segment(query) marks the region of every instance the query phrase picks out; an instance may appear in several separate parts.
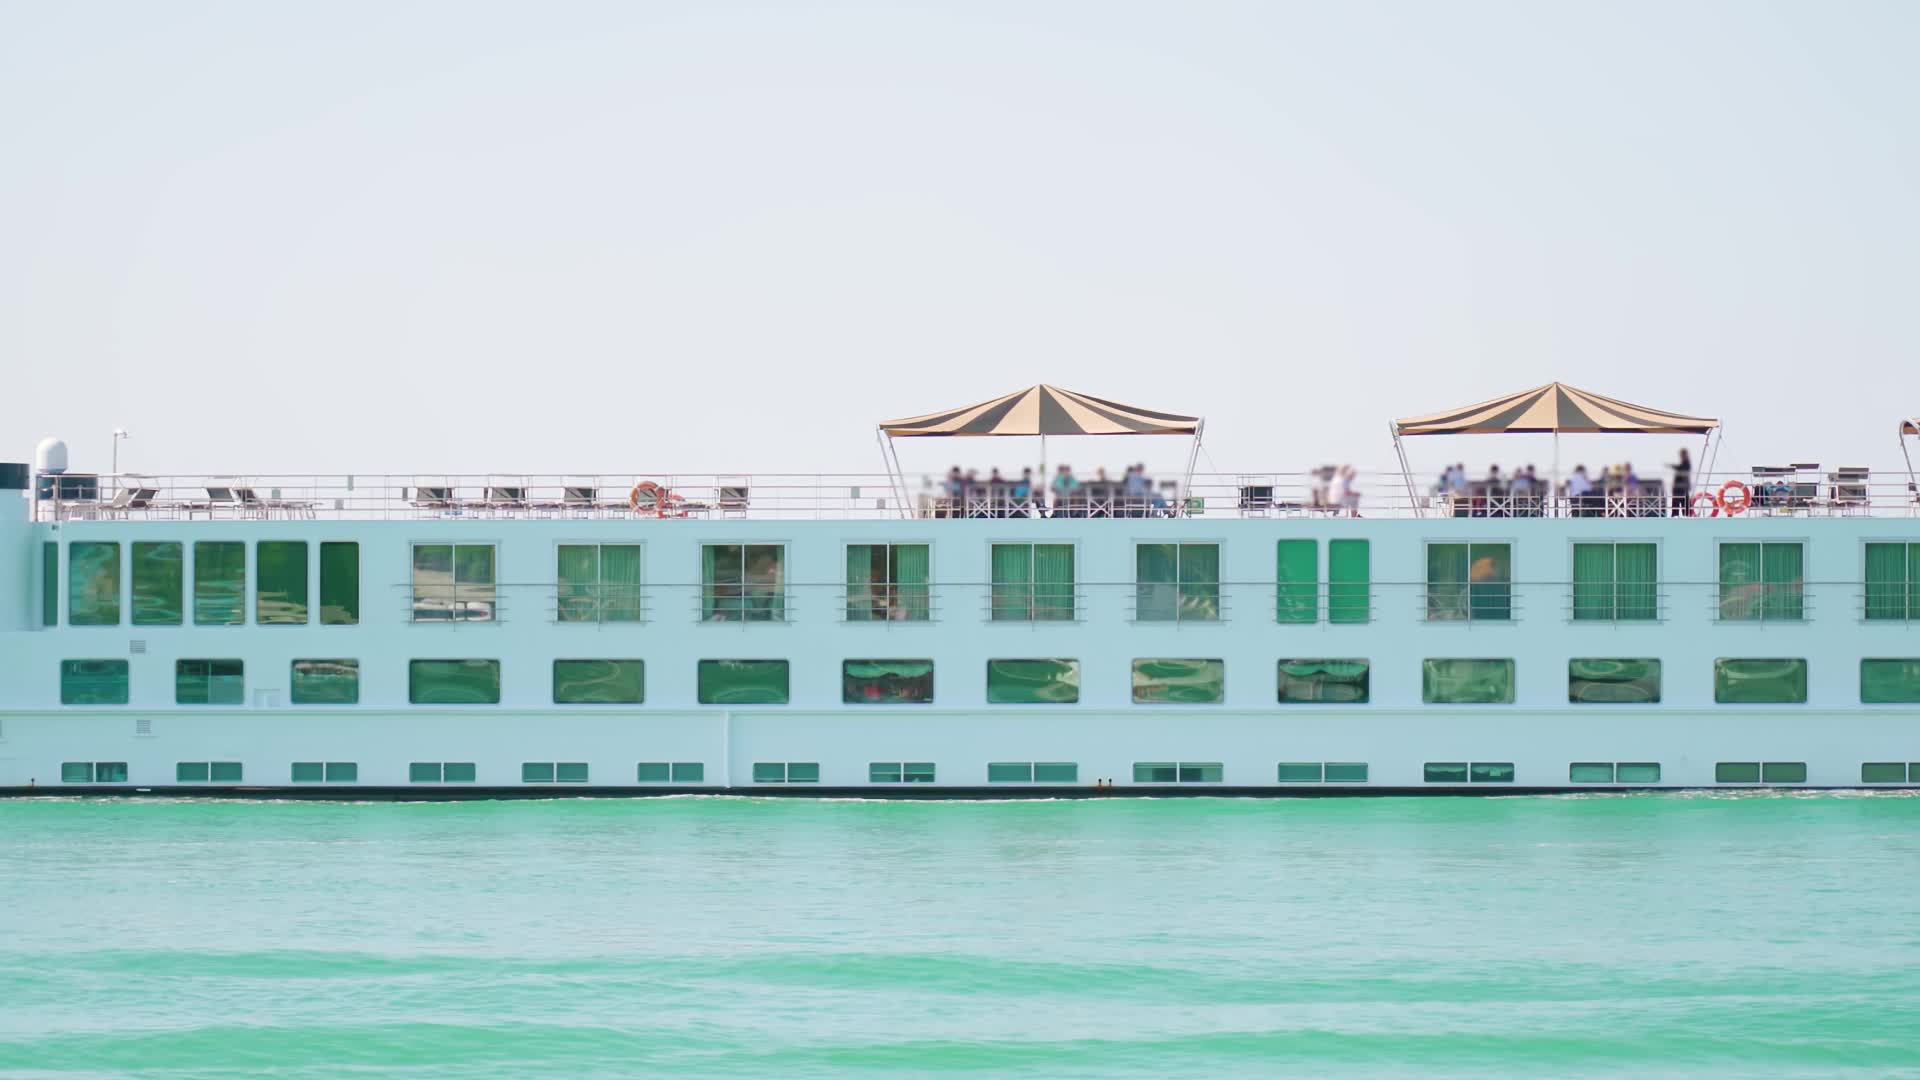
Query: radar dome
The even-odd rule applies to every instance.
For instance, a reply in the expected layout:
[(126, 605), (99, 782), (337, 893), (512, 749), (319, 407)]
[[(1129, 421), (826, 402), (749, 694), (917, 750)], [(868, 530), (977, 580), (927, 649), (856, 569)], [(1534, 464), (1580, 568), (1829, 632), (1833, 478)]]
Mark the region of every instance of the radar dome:
[(53, 475), (63, 474), (67, 471), (69, 461), (67, 444), (63, 440), (49, 437), (38, 442), (35, 453), (35, 469), (38, 474)]

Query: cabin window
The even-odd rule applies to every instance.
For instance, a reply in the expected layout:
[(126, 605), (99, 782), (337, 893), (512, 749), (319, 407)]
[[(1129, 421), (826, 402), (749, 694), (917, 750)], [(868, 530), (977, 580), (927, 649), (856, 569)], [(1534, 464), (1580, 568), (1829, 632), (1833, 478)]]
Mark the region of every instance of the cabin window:
[(243, 781), (243, 768), (240, 762), (181, 762), (176, 764), (176, 781), (183, 783), (239, 783)]
[(62, 660), (60, 668), (60, 697), (62, 705), (126, 705), (129, 701), (129, 661), (122, 659)]
[(1569, 782), (1585, 784), (1647, 784), (1658, 783), (1661, 778), (1661, 767), (1659, 763), (1637, 762), (1587, 762), (1569, 764)]
[(703, 572), (702, 619), (708, 621), (783, 621), (785, 617), (784, 547), (777, 545), (708, 545), (702, 547)]
[(256, 546), (256, 623), (260, 625), (305, 625), (308, 621), (308, 547), (306, 541), (259, 541)]
[(996, 543), (991, 547), (991, 618), (995, 621), (1072, 621), (1076, 612), (1075, 548), (1069, 544)]
[(1746, 784), (1750, 783), (1791, 784), (1805, 783), (1807, 778), (1807, 768), (1804, 762), (1721, 762), (1716, 764), (1715, 782), (1723, 784)]
[(585, 783), (589, 781), (589, 767), (587, 763), (549, 762), (522, 763), (522, 783)]
[(1143, 704), (1177, 703), (1190, 704), (1216, 704), (1224, 701), (1224, 659), (1189, 659), (1155, 658), (1134, 660), (1132, 666), (1132, 701)]
[(1716, 703), (1729, 704), (1772, 703), (1787, 704), (1804, 704), (1808, 699), (1808, 665), (1805, 659), (1722, 659), (1714, 661), (1714, 694)]
[(637, 659), (555, 659), (552, 668), (552, 697), (555, 704), (641, 704), (644, 700), (644, 661)]
[(1077, 783), (1077, 763), (1063, 762), (1001, 762), (988, 764), (988, 782), (993, 783)]
[(1318, 563), (1318, 541), (1310, 539), (1286, 539), (1277, 542), (1276, 599), (1277, 621), (1281, 623), (1315, 623), (1318, 619), (1319, 574)]
[(637, 765), (636, 781), (643, 783), (671, 782), (680, 783), (704, 783), (704, 762), (642, 762)]
[(1863, 659), (1860, 663), (1860, 699), (1862, 703), (1920, 703), (1920, 659)]
[(194, 623), (201, 626), (220, 625), (242, 625), (245, 620), (246, 576), (246, 546), (240, 541), (199, 541), (194, 544)]
[(1448, 658), (1423, 660), (1423, 702), (1430, 704), (1512, 704), (1515, 699), (1515, 662), (1510, 659), (1459, 659)]
[(42, 590), (41, 594), (43, 626), (52, 627), (58, 625), (59, 591), (59, 543), (49, 541), (42, 544)]
[(470, 783), (476, 780), (476, 769), (473, 763), (441, 762), (416, 762), (409, 765), (409, 781), (415, 783)]
[(1920, 782), (1920, 763), (1889, 762), (1885, 763), (1863, 763), (1861, 767), (1861, 783), (1874, 784)]
[(183, 659), (176, 661), (176, 703), (183, 705), (244, 705), (244, 665), (241, 659)]
[(1427, 546), (1427, 577), (1426, 618), (1432, 621), (1507, 621), (1512, 619), (1511, 545), (1507, 543), (1432, 543)]
[(1216, 762), (1136, 762), (1133, 767), (1133, 779), (1135, 783), (1223, 783), (1223, 764)]
[(320, 543), (319, 621), (323, 625), (358, 625), (360, 612), (359, 549), (358, 543), (333, 541)]
[(296, 783), (357, 783), (357, 763), (339, 762), (296, 762), (291, 765), (291, 782)]
[(1370, 683), (1370, 663), (1363, 659), (1283, 659), (1278, 662), (1278, 702), (1283, 703), (1365, 703), (1369, 701)]
[(991, 704), (1066, 704), (1079, 702), (1081, 677), (1079, 661), (1070, 659), (1000, 659), (987, 661), (987, 701)]
[(75, 541), (69, 544), (68, 593), (68, 624), (74, 626), (113, 626), (119, 624), (121, 608), (120, 587), (121, 578), (120, 545), (115, 542)]
[(789, 664), (787, 660), (700, 660), (697, 672), (697, 701), (701, 704), (735, 705), (754, 704), (787, 704), (790, 695)]
[(1719, 544), (1719, 618), (1730, 621), (1753, 621), (1800, 620), (1804, 618), (1803, 574), (1804, 546), (1798, 542), (1742, 543)]
[(851, 621), (928, 621), (930, 617), (930, 546), (925, 544), (852, 544), (846, 548), (846, 620)]
[(184, 620), (184, 544), (172, 541), (132, 542), (130, 550), (131, 588), (131, 623), (137, 626), (158, 626), (181, 625)]
[(1514, 781), (1514, 767), (1512, 763), (1485, 762), (1427, 762), (1423, 769), (1424, 783), (1510, 783)]
[(934, 669), (932, 660), (862, 659), (843, 660), (843, 704), (862, 704), (932, 703), (934, 688)]
[(1276, 783), (1364, 783), (1368, 781), (1368, 767), (1367, 763), (1342, 762), (1281, 762), (1276, 766)]
[(1327, 578), (1323, 584), (1319, 576), (1317, 540), (1290, 539), (1277, 541), (1276, 598), (1277, 620), (1282, 623), (1315, 623), (1320, 617), (1320, 598), (1324, 587), (1328, 623), (1366, 623), (1370, 616), (1370, 549), (1368, 540), (1338, 539), (1327, 541)]
[(291, 662), (289, 700), (293, 705), (353, 705), (359, 702), (360, 667), (358, 659), (296, 659)]
[(1658, 617), (1657, 575), (1658, 547), (1651, 543), (1575, 543), (1573, 547), (1573, 581), (1572, 612), (1574, 620), (1652, 620)]
[(557, 547), (557, 619), (561, 622), (638, 622), (642, 620), (641, 576), (641, 547), (634, 544), (564, 544)]
[(1370, 570), (1370, 541), (1363, 539), (1333, 539), (1328, 542), (1328, 621), (1337, 624), (1368, 623), (1371, 613)]
[(1578, 658), (1569, 660), (1569, 699), (1570, 703), (1649, 704), (1659, 703), (1661, 699), (1661, 660), (1651, 658), (1631, 659)]
[(128, 769), (127, 764), (123, 762), (68, 762), (61, 765), (61, 784), (112, 783), (127, 783)]
[(869, 783), (934, 783), (936, 770), (934, 763), (918, 762), (881, 762), (869, 764)]
[(1220, 546), (1213, 543), (1172, 544), (1168, 543), (1136, 544), (1136, 597), (1135, 618), (1139, 621), (1218, 621), (1220, 617)]
[(1865, 617), (1870, 620), (1911, 620), (1920, 617), (1920, 543), (1867, 543), (1865, 547)]
[(797, 783), (816, 783), (819, 779), (819, 768), (817, 763), (790, 762), (757, 762), (752, 765), (752, 782), (758, 784)]
[(409, 703), (414, 704), (442, 704), (461, 705), (498, 704), (501, 699), (501, 661), (489, 659), (414, 659), (409, 662)]
[(490, 544), (416, 544), (413, 549), (412, 590), (413, 621), (494, 621), (498, 618), (496, 569), (497, 555), (495, 546)]

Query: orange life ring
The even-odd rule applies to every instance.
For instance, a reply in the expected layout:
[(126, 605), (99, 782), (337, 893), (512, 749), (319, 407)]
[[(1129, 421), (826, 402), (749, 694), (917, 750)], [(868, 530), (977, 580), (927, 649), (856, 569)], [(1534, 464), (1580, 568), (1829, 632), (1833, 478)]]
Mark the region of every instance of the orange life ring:
[(643, 512), (642, 493), (651, 495), (651, 509), (661, 518), (668, 516), (668, 508), (670, 503), (677, 501), (677, 497), (669, 490), (654, 482), (644, 480), (635, 484), (630, 493), (629, 501), (630, 509), (637, 514)]
[(1691, 501), (1691, 509), (1694, 516), (1707, 517), (1720, 516), (1720, 499), (1715, 493), (1707, 491), (1701, 491), (1694, 494)]
[(1717, 501), (1723, 513), (1729, 516), (1738, 514), (1751, 507), (1752, 497), (1750, 489), (1743, 482), (1736, 480), (1729, 480), (1720, 487), (1717, 497)]

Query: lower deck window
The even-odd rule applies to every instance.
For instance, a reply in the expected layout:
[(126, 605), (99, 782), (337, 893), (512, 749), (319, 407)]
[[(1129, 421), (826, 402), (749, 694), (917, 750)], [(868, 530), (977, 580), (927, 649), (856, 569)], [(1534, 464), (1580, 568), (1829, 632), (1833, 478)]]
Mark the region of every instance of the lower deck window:
[(61, 784), (125, 783), (127, 779), (127, 764), (123, 762), (66, 762), (61, 767)]
[(1722, 659), (1714, 661), (1714, 696), (1716, 703), (1731, 704), (1765, 703), (1772, 704), (1805, 704), (1808, 698), (1808, 665), (1805, 659)]
[(704, 762), (643, 762), (637, 764), (636, 781), (643, 783), (675, 782), (682, 783), (704, 783)]
[(1072, 659), (1000, 659), (987, 661), (987, 700), (989, 704), (1065, 704), (1078, 702), (1080, 694), (1080, 662)]
[(1429, 762), (1424, 765), (1423, 778), (1426, 783), (1510, 783), (1514, 781), (1515, 772), (1513, 763), (1487, 762)]
[(244, 703), (244, 663), (238, 659), (183, 659), (176, 662), (176, 703), (183, 705), (239, 705)]
[(1515, 699), (1515, 662), (1509, 659), (1454, 658), (1438, 658), (1423, 660), (1423, 701), (1428, 704), (1512, 704)]
[(522, 783), (587, 783), (589, 778), (589, 769), (586, 763), (568, 763), (535, 762), (522, 764)]
[(296, 762), (291, 765), (291, 781), (295, 783), (357, 783), (357, 764), (344, 762)]
[(644, 700), (644, 662), (638, 659), (555, 659), (552, 664), (552, 698), (555, 704), (642, 704)]
[(1577, 658), (1569, 660), (1569, 702), (1579, 704), (1658, 704), (1661, 700), (1661, 660), (1655, 659)]
[(843, 704), (862, 704), (932, 703), (934, 668), (931, 660), (856, 659), (843, 661)]
[(409, 703), (414, 704), (450, 704), (454, 705), (497, 704), (501, 701), (501, 661), (489, 659), (414, 659), (409, 662)]
[(734, 705), (739, 704), (786, 704), (790, 700), (789, 663), (785, 660), (699, 660), (697, 670), (697, 699), (700, 704)]
[(1340, 762), (1281, 762), (1276, 767), (1276, 783), (1364, 783), (1368, 781), (1368, 765), (1364, 763)]
[(1807, 768), (1804, 762), (1718, 762), (1715, 771), (1715, 782), (1722, 784), (1749, 784), (1756, 783), (1779, 784), (1796, 784), (1805, 783), (1807, 778)]
[(1283, 703), (1367, 703), (1370, 695), (1370, 663), (1360, 659), (1283, 659), (1278, 662), (1278, 702)]
[(753, 782), (760, 784), (787, 783), (814, 783), (819, 781), (819, 767), (817, 763), (792, 762), (757, 762), (752, 767)]
[(296, 659), (291, 662), (290, 679), (290, 700), (292, 704), (353, 705), (359, 702), (359, 663), (357, 659)]
[[(1876, 704), (1891, 703), (1920, 703), (1920, 659), (1862, 659), (1860, 663), (1860, 699), (1862, 703)], [(1914, 545), (1916, 551), (1920, 551), (1920, 545)]]
[(1224, 701), (1224, 659), (1135, 659), (1132, 666), (1132, 701), (1143, 704), (1179, 703), (1202, 704), (1216, 704)]
[(1866, 784), (1905, 783), (1911, 782), (1920, 783), (1920, 762), (1907, 763), (1899, 762), (1885, 762), (1883, 763), (1863, 763), (1861, 767), (1861, 782)]
[(126, 705), (129, 701), (129, 661), (122, 659), (98, 659), (94, 660), (62, 660), (60, 668), (60, 699), (62, 705)]
[(409, 764), (409, 781), (413, 783), (470, 783), (476, 780), (476, 768), (474, 763), (445, 762), (417, 762)]
[(241, 762), (211, 762), (182, 762), (176, 764), (176, 781), (183, 783), (240, 783), (244, 777)]
[(1584, 762), (1569, 764), (1569, 781), (1573, 783), (1604, 784), (1641, 784), (1658, 783), (1661, 778), (1661, 766), (1657, 763), (1635, 762)]
[(869, 772), (869, 783), (929, 783), (935, 781), (935, 767), (934, 763), (916, 762), (897, 763), (893, 762), (870, 763)]
[(1133, 768), (1134, 783), (1219, 783), (1223, 781), (1223, 764), (1216, 762), (1136, 762)]
[(993, 783), (1077, 783), (1077, 763), (1059, 762), (1000, 762), (988, 764), (988, 782)]

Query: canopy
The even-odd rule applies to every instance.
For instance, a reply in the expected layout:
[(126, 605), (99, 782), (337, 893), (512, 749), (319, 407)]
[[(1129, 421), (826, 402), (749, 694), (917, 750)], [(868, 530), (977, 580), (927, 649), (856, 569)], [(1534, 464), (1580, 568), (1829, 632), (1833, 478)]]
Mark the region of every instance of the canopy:
[(1718, 419), (1697, 417), (1654, 409), (1598, 395), (1559, 382), (1555, 382), (1462, 408), (1394, 421), (1396, 435), (1519, 433), (1611, 433), (1704, 434), (1718, 427)]
[(950, 436), (1196, 435), (1201, 420), (1196, 417), (1150, 411), (1041, 384), (981, 403), (903, 419), (884, 421), (879, 427), (889, 437)]
[(1913, 419), (1902, 420), (1900, 430), (1900, 434), (1904, 436), (1911, 435), (1920, 435), (1920, 422)]

